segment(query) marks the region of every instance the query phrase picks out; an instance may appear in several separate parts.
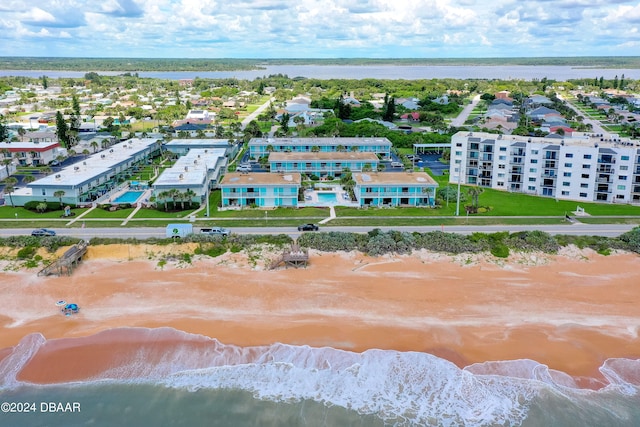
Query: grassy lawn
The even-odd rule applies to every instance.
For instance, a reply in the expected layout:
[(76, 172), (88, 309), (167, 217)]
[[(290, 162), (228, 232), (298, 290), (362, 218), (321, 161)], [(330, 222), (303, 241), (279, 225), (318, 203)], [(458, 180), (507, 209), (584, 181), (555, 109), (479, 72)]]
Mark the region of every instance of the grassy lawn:
[(63, 218), (64, 211), (62, 209), (58, 210), (52, 210), (42, 213), (31, 211), (22, 207), (17, 207), (5, 206), (0, 208), (0, 219), (21, 219), (36, 220), (57, 219), (61, 218), (67, 221), (71, 220), (75, 217), (86, 211), (88, 209), (81, 208), (71, 209), (72, 216), (70, 217)]
[(115, 211), (110, 211), (99, 208), (93, 210), (82, 218), (99, 218), (112, 219), (117, 218), (124, 219), (127, 217), (133, 212), (134, 208), (119, 209)]

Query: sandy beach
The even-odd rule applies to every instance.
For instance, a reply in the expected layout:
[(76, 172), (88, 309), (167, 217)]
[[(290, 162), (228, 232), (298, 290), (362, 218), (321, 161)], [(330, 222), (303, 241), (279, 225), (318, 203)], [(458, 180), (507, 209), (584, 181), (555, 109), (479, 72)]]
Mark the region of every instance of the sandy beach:
[[(358, 352), (373, 348), (426, 352), (448, 360), (461, 367), (480, 362), (531, 359), (573, 376), (581, 387), (598, 388), (606, 381), (597, 369), (609, 358), (640, 359), (640, 339), (638, 335), (638, 303), (640, 299), (640, 260), (636, 254), (599, 255), (587, 250), (565, 249), (558, 255), (535, 254), (515, 255), (504, 261), (487, 256), (453, 256), (423, 252), (405, 256), (369, 257), (359, 253), (324, 253), (312, 251), (308, 268), (267, 270), (269, 254), (227, 254), (218, 258), (194, 257), (191, 263), (172, 261), (161, 267), (156, 259), (161, 248), (114, 245), (90, 248), (87, 258), (70, 277), (37, 277), (36, 270), (0, 272), (0, 294), (6, 303), (0, 317), (0, 359), (6, 357), (20, 340), (32, 333), (41, 333), (48, 341), (17, 376), (22, 381), (45, 383), (90, 379), (117, 363), (116, 359), (152, 343), (153, 339), (125, 327), (156, 328), (165, 326), (240, 346), (270, 345), (277, 342), (296, 345), (325, 346)], [(60, 300), (79, 304), (81, 313), (66, 318), (55, 304)], [(185, 344), (168, 336), (152, 345), (167, 350)], [(195, 338), (187, 344), (195, 349), (207, 343)]]

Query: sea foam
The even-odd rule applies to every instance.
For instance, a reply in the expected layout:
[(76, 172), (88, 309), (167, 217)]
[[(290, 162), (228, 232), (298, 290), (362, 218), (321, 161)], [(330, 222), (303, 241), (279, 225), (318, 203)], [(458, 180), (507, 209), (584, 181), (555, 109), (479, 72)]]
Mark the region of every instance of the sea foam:
[[(594, 395), (606, 391), (580, 390), (570, 376), (530, 360), (479, 363), (461, 369), (448, 361), (426, 353), (373, 350), (357, 353), (326, 347), (318, 348), (280, 344), (267, 346), (243, 347), (222, 344), (216, 340), (167, 328), (150, 329), (128, 328), (102, 332), (93, 337), (47, 341), (40, 334), (26, 336), (0, 364), (1, 383), (4, 388), (19, 385), (16, 376), (42, 346), (76, 346), (86, 340), (93, 342), (120, 341), (137, 348), (90, 380), (96, 381), (145, 382), (194, 391), (200, 389), (238, 389), (251, 392), (256, 398), (280, 402), (293, 402), (310, 399), (331, 406), (336, 405), (365, 414), (373, 414), (396, 425), (479, 426), (502, 425), (520, 425), (526, 417), (530, 403), (545, 390), (569, 399), (580, 399), (585, 392)], [(629, 394), (638, 392), (639, 360), (611, 359), (600, 369), (611, 384), (605, 388), (610, 392), (612, 386)]]

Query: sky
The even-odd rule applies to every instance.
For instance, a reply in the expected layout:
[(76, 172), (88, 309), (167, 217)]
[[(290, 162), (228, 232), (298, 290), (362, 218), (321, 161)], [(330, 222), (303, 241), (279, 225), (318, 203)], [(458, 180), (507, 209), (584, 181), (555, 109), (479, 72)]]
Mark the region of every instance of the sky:
[(0, 56), (175, 58), (451, 58), (573, 56), (640, 56), (640, 0), (297, 0), (0, 0)]

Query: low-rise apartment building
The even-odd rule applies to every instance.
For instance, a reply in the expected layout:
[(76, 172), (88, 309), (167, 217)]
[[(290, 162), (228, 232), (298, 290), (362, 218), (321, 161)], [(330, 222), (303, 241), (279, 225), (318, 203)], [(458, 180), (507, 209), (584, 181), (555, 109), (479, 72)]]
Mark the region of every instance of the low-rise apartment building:
[(297, 173), (280, 174), (276, 173), (257, 173), (245, 174), (233, 172), (225, 175), (218, 184), (221, 190), (221, 208), (264, 207), (297, 207), (299, 190), (301, 183), (301, 175)]
[(640, 203), (640, 141), (624, 139), (612, 134), (574, 133), (570, 135), (549, 137), (534, 137), (492, 134), (479, 132), (459, 132), (452, 137), (450, 164), (450, 183), (472, 185), (554, 198), (587, 202)]
[(345, 169), (353, 172), (365, 169), (374, 170), (378, 167), (379, 160), (376, 154), (371, 152), (271, 152), (268, 158), (271, 172), (298, 172), (316, 175), (321, 178), (332, 177), (339, 177)]
[(3, 160), (11, 160), (15, 165), (26, 166), (41, 166), (48, 165), (60, 156), (65, 156), (67, 151), (56, 141), (26, 141), (0, 142), (0, 158)]
[(402, 206), (434, 206), (435, 202), (436, 190), (438, 185), (426, 172), (418, 172), (409, 171), (405, 172), (352, 173), (353, 178), (356, 184), (354, 188), (354, 194), (361, 207)]
[(387, 138), (379, 137), (355, 137), (343, 138), (321, 137), (315, 137), (311, 138), (252, 138), (248, 144), (250, 157), (256, 159), (260, 157), (265, 156), (272, 152), (367, 152), (377, 154), (386, 159), (390, 157), (392, 144)]

